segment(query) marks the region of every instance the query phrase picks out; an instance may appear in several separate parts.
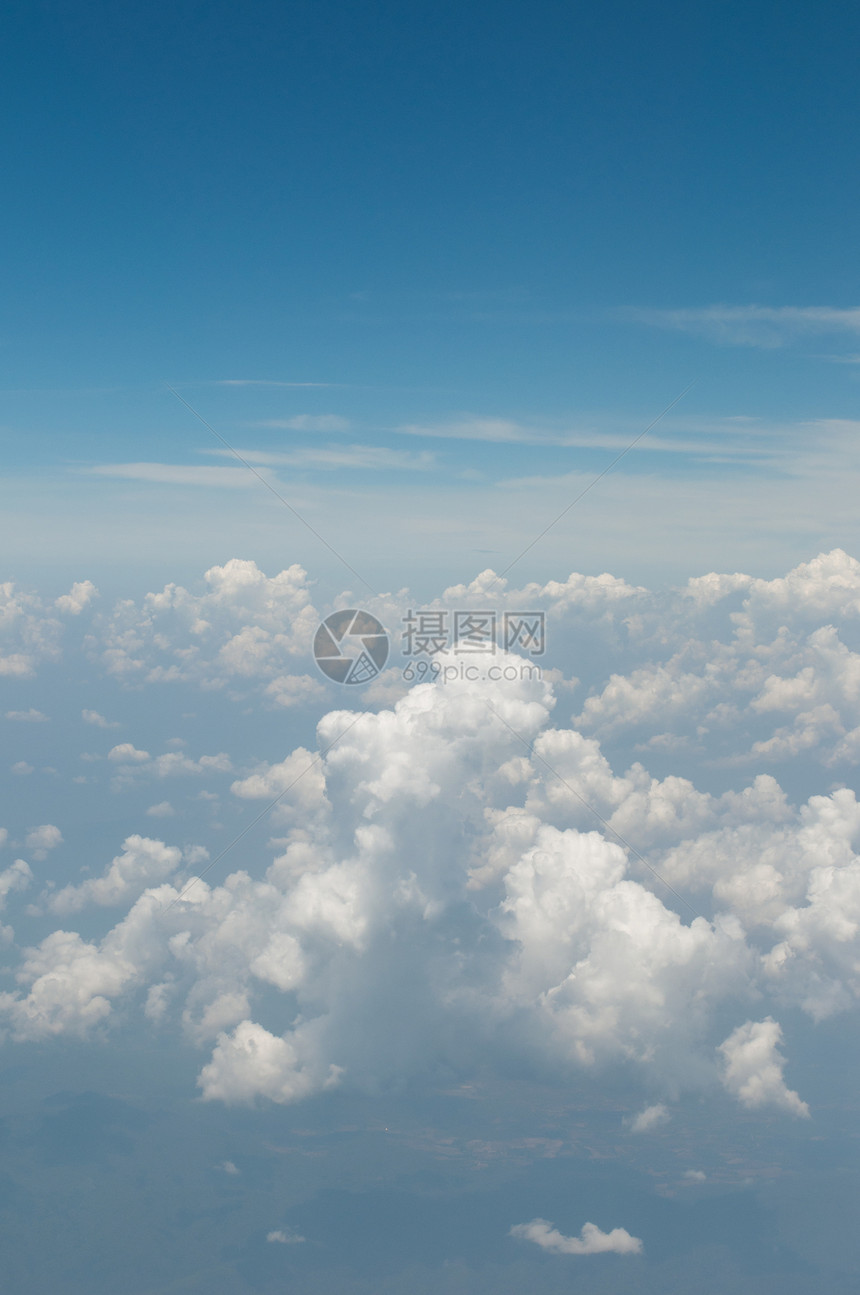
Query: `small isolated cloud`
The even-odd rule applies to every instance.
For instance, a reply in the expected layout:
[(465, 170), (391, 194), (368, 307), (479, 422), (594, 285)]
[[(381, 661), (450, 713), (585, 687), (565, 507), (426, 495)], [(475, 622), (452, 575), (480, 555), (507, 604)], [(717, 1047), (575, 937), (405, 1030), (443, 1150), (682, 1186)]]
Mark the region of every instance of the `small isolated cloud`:
[(228, 1160), (224, 1160), (220, 1166), (224, 1173), (232, 1176), (239, 1175), (240, 1171), (233, 1161)]
[(684, 1177), (687, 1181), (699, 1183), (706, 1181), (706, 1175), (703, 1171), (691, 1169), (684, 1172)]
[(584, 1224), (579, 1237), (567, 1237), (557, 1230), (551, 1222), (538, 1218), (530, 1222), (513, 1226), (510, 1230), (510, 1235), (518, 1239), (530, 1241), (550, 1252), (561, 1255), (592, 1255), (600, 1253), (642, 1254), (643, 1242), (622, 1228), (615, 1228), (606, 1233), (589, 1221)]
[(277, 1229), (269, 1232), (266, 1238), (267, 1242), (280, 1244), (291, 1245), (303, 1243), (306, 1239), (301, 1235), (292, 1230)]
[(724, 1060), (723, 1085), (745, 1106), (752, 1109), (772, 1105), (798, 1116), (809, 1117), (809, 1108), (797, 1093), (786, 1086), (783, 1076), (786, 1059), (778, 1049), (783, 1036), (779, 1023), (769, 1017), (759, 1022), (748, 1021), (734, 1030), (718, 1049)]
[(41, 723), (48, 721), (48, 717), (40, 711), (31, 707), (28, 711), (15, 710), (6, 712), (6, 719), (19, 722)]
[(68, 594), (58, 597), (54, 604), (58, 610), (74, 615), (79, 615), (88, 604), (98, 596), (98, 590), (90, 580), (75, 582)]
[(59, 828), (50, 824), (45, 824), (31, 829), (26, 836), (26, 846), (36, 860), (42, 860), (46, 858), (49, 851), (57, 847), (63, 843), (63, 838)]
[(103, 729), (107, 729), (119, 727), (118, 722), (108, 720), (97, 711), (90, 709), (83, 709), (81, 713), (84, 722)]
[(165, 800), (149, 807), (146, 811), (147, 815), (156, 818), (163, 818), (175, 816), (176, 812), (170, 802)]
[(19, 761), (11, 766), (11, 772), (16, 775), (24, 776), (32, 774), (34, 771), (34, 767), (25, 761)]
[(120, 763), (129, 764), (147, 762), (151, 758), (148, 752), (135, 748), (131, 742), (115, 745), (108, 753), (108, 759)]
[(633, 1133), (645, 1133), (666, 1124), (672, 1118), (665, 1104), (655, 1104), (645, 1108), (630, 1120), (629, 1126)]

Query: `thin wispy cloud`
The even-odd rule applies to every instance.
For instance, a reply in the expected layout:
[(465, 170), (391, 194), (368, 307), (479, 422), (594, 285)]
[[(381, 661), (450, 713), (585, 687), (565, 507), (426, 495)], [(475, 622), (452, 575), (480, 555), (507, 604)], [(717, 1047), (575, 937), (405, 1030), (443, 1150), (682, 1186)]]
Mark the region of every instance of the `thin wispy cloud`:
[(580, 432), (556, 431), (524, 425), (508, 419), (476, 416), (466, 416), (455, 421), (428, 424), (414, 423), (399, 425), (394, 430), (401, 434), (415, 436), (461, 440), (486, 441), (496, 443), (523, 444), (527, 443), (556, 446), (574, 446), (590, 435), (590, 431)]
[[(247, 462), (255, 465), (282, 466), (304, 469), (317, 469), (330, 470), (346, 468), (353, 469), (422, 471), (432, 467), (436, 457), (428, 451), (416, 453), (394, 450), (383, 447), (348, 445), (349, 446), (303, 447), (283, 452), (269, 451), (241, 450), (241, 455)], [(230, 457), (230, 451), (216, 449), (203, 451), (214, 456)]]
[(241, 387), (265, 387), (288, 388), (324, 388), (340, 386), (344, 384), (321, 382), (300, 382), (273, 380), (249, 379), (230, 379), (226, 380), (217, 380), (210, 384), (216, 386)]
[(210, 487), (247, 488), (259, 485), (253, 474), (241, 467), (181, 465), (152, 462), (139, 462), (95, 465), (87, 470), (92, 475), (118, 479), (177, 485)]
[(285, 419), (269, 419), (246, 423), (245, 427), (263, 429), (330, 432), (345, 431), (351, 427), (349, 420), (339, 415), (331, 414), (312, 415), (308, 414), (301, 414)]
[(773, 307), (755, 305), (731, 305), (720, 304), (701, 308), (661, 309), (626, 307), (615, 312), (617, 319), (663, 329), (677, 331), (703, 337), (718, 344), (773, 349), (784, 347), (807, 337), (825, 335), (845, 335), (855, 338), (860, 332), (860, 307), (838, 308), (823, 306), (797, 307), (793, 306)]
[[(641, 429), (630, 419), (614, 420), (616, 428), (587, 425), (572, 429), (555, 429), (510, 420), (469, 416), (452, 422), (401, 425), (394, 430), (404, 435), (569, 449), (603, 449), (617, 452), (629, 445), (632, 434)], [(707, 455), (729, 452), (747, 455), (761, 450), (761, 445), (756, 443), (756, 436), (772, 436), (774, 429), (751, 417), (740, 415), (719, 419), (688, 417), (665, 421), (659, 433), (649, 433), (636, 449), (654, 453), (681, 453)], [(606, 415), (604, 423), (613, 421)]]

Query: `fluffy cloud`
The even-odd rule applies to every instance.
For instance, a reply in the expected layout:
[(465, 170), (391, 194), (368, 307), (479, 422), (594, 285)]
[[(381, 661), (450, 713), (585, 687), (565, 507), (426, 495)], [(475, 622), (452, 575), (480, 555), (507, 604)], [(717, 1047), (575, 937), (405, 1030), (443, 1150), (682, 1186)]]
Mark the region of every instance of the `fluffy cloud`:
[[(814, 1021), (857, 1010), (860, 925), (860, 807), (844, 776), (860, 755), (860, 565), (837, 549), (773, 581), (713, 573), (660, 596), (604, 575), (511, 589), (489, 572), (446, 592), (439, 605), (544, 610), (549, 652), (568, 674), (428, 683), (361, 694), (367, 710), (329, 711), (318, 724), (317, 746), (286, 746), (276, 759), (233, 775), (232, 810), (272, 814), (274, 858), (243, 837), (235, 871), (216, 884), (189, 874), (202, 857), (133, 835), (101, 876), (42, 892), (41, 908), (64, 918), (88, 906), (119, 909), (116, 923), (97, 938), (98, 913), (88, 914), (87, 937), (57, 930), (22, 954), (17, 989), (0, 1006), (17, 1038), (102, 1032), (143, 1012), (152, 1023), (180, 1024), (191, 1041), (209, 1051), (198, 1080), (206, 1100), (294, 1102), (337, 1084), (369, 1089), (444, 1069), (468, 1075), (483, 1057), (529, 1059), (541, 1073), (619, 1067), (638, 1077), (650, 1103), (629, 1124), (634, 1133), (656, 1128), (679, 1093), (724, 1088), (743, 1105), (803, 1116), (807, 1106), (786, 1084), (781, 1025), (798, 1010)], [(321, 685), (293, 664), (305, 658), (316, 618), (299, 568), (269, 579), (250, 562), (232, 562), (209, 571), (203, 595), (172, 587), (97, 621), (90, 645), (110, 671), (142, 683), (253, 684), (269, 705), (307, 702)], [(111, 748), (109, 759), (119, 781), (230, 771), (228, 756), (152, 755), (127, 741)], [(571, 663), (584, 680), (570, 720)], [(392, 625), (403, 609), (391, 598), (375, 608)]]
[(44, 860), (47, 856), (48, 852), (63, 843), (63, 838), (59, 828), (50, 824), (45, 824), (32, 829), (26, 835), (26, 846), (36, 860)]
[(0, 1007), (7, 1015), (15, 1037), (19, 1039), (40, 1039), (63, 1034), (83, 1036), (110, 1014), (111, 1002), (135, 976), (135, 967), (120, 956), (85, 941), (77, 933), (58, 930), (48, 937), (37, 947), (26, 951), (16, 979), (29, 990), (24, 998), (10, 993), (0, 994)]
[(205, 573), (206, 592), (198, 595), (171, 583), (160, 592), (147, 594), (141, 603), (119, 602), (111, 615), (98, 619), (88, 643), (109, 673), (129, 682), (171, 683), (193, 682), (208, 688), (222, 688), (229, 682), (271, 684), (276, 705), (294, 704), (312, 680), (294, 685), (285, 682), (290, 673), (286, 668), (292, 659), (309, 654), (313, 634), (320, 619), (312, 606), (306, 572), (297, 564), (269, 578), (252, 561), (233, 559), (221, 567), (215, 566)]
[(20, 590), (11, 582), (0, 583), (0, 677), (27, 678), (34, 676), (38, 664), (43, 661), (59, 659), (59, 645), (62, 628), (60, 622), (48, 612), (38, 597)]
[(633, 1133), (643, 1133), (648, 1132), (669, 1122), (670, 1116), (667, 1108), (663, 1103), (647, 1106), (630, 1121), (629, 1126)]
[(538, 1218), (528, 1223), (513, 1226), (510, 1230), (510, 1236), (532, 1242), (551, 1253), (562, 1255), (593, 1255), (601, 1253), (632, 1254), (642, 1254), (643, 1242), (622, 1228), (615, 1228), (606, 1233), (591, 1222), (584, 1223), (579, 1237), (565, 1236), (546, 1220)]
[(777, 1022), (769, 1017), (759, 1022), (748, 1021), (735, 1029), (719, 1048), (726, 1064), (722, 1083), (746, 1106), (753, 1109), (772, 1105), (786, 1110), (795, 1115), (809, 1117), (809, 1108), (796, 1093), (785, 1086), (783, 1073), (786, 1062), (778, 1047), (783, 1033)]
[(123, 764), (136, 764), (148, 762), (151, 758), (148, 752), (135, 748), (132, 743), (123, 743), (114, 746), (108, 753), (108, 759)]
[(77, 912), (90, 904), (102, 906), (115, 906), (137, 896), (141, 891), (175, 872), (182, 860), (183, 854), (179, 848), (167, 846), (159, 840), (133, 835), (124, 840), (122, 853), (115, 857), (102, 876), (88, 880), (78, 885), (69, 885), (50, 895), (46, 902), (50, 911), (58, 915), (66, 915)]
[(32, 879), (32, 873), (27, 863), (22, 860), (16, 860), (11, 866), (0, 872), (0, 910), (4, 909), (8, 897), (11, 893), (27, 889)]
[(108, 754), (108, 759), (118, 767), (112, 782), (113, 790), (121, 790), (145, 778), (162, 779), (187, 775), (199, 776), (208, 773), (228, 773), (232, 771), (232, 764), (228, 755), (223, 752), (212, 755), (203, 755), (195, 760), (178, 750), (171, 750), (152, 758), (149, 752), (135, 748), (132, 743), (124, 743), (113, 747)]
[(58, 597), (55, 601), (55, 605), (59, 610), (76, 616), (80, 614), (88, 604), (98, 596), (98, 591), (91, 581), (75, 582), (68, 594)]
[(108, 720), (97, 711), (92, 709), (83, 709), (81, 713), (83, 720), (88, 724), (105, 729), (119, 727), (118, 723), (114, 722)]
[[(318, 725), (322, 757), (303, 749), (234, 783), (237, 800), (280, 800), (275, 813), (288, 832), (263, 879), (237, 871), (218, 887), (166, 881), (181, 865), (177, 848), (131, 836), (104, 875), (46, 896), (49, 910), (65, 916), (88, 904), (132, 904), (125, 918), (96, 944), (60, 931), (26, 954), (20, 975), (27, 995), (4, 1001), (18, 1034), (29, 1036), (109, 1024), (115, 1002), (148, 985), (147, 1013), (158, 1020), (177, 1002), (186, 1031), (196, 1041), (214, 1040), (214, 1050), (199, 1079), (208, 1100), (293, 1102), (339, 1082), (373, 1086), (384, 1076), (419, 1074), (440, 1057), (461, 1068), (482, 1038), (488, 1046), (529, 1047), (555, 1068), (631, 1064), (668, 1089), (707, 1084), (716, 1069), (709, 1043), (714, 1009), (763, 983), (761, 959), (736, 917), (685, 920), (654, 892), (652, 875), (631, 876), (631, 857), (623, 845), (584, 825), (570, 826), (571, 786), (612, 808), (631, 795), (644, 828), (662, 803), (655, 840), (698, 832), (712, 810), (685, 784), (673, 801), (654, 779), (618, 779), (593, 740), (547, 726), (555, 698), (545, 681), (520, 679), (504, 684), (427, 684), (414, 688), (392, 709), (374, 713), (331, 712)], [(268, 986), (296, 1003), (297, 1024), (280, 1034), (254, 1016)], [(49, 986), (59, 965), (63, 992)], [(547, 755), (566, 772), (561, 784)]]

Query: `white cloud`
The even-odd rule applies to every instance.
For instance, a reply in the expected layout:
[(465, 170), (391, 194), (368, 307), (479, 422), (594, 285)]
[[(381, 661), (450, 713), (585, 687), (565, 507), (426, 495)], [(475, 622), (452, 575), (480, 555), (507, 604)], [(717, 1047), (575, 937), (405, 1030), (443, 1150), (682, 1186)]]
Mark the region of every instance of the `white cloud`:
[(55, 606), (61, 611), (77, 616), (98, 596), (98, 591), (92, 581), (86, 580), (81, 582), (75, 582), (68, 594), (58, 597), (55, 601)]
[(699, 1183), (707, 1181), (707, 1176), (703, 1171), (699, 1170), (690, 1169), (685, 1171), (684, 1178), (689, 1181)]
[(19, 761), (11, 766), (11, 772), (16, 775), (22, 776), (31, 775), (34, 771), (34, 766), (25, 761)]
[(62, 625), (45, 607), (39, 598), (16, 588), (13, 582), (0, 583), (0, 677), (19, 679), (33, 677), (40, 662), (59, 660)]
[(97, 711), (92, 709), (83, 709), (81, 713), (84, 722), (103, 729), (107, 729), (119, 727), (117, 722), (108, 720)]
[[(239, 449), (242, 459), (255, 466), (282, 466), (310, 470), (364, 469), (374, 471), (394, 470), (423, 471), (433, 467), (436, 457), (428, 451), (415, 453), (383, 447), (354, 444), (300, 447), (289, 451), (266, 451)], [(233, 457), (232, 451), (213, 449), (205, 452), (214, 456)]]
[(48, 936), (39, 946), (25, 950), (24, 959), (16, 978), (30, 990), (24, 999), (8, 993), (0, 994), (0, 1009), (7, 1013), (15, 1035), (18, 1039), (40, 1039), (63, 1034), (84, 1035), (107, 1018), (111, 1011), (110, 999), (120, 993), (135, 977), (135, 969), (128, 961), (82, 940), (77, 933), (59, 930)]
[(0, 872), (0, 910), (4, 909), (9, 895), (14, 892), (26, 889), (32, 880), (32, 873), (27, 863), (19, 858), (11, 866)]
[(312, 415), (308, 414), (299, 414), (286, 419), (262, 420), (247, 425), (255, 427), (285, 430), (331, 432), (348, 430), (350, 426), (349, 420), (339, 415), (331, 414)]
[(309, 657), (313, 636), (320, 619), (311, 602), (306, 571), (296, 564), (269, 578), (250, 560), (232, 559), (221, 567), (211, 567), (205, 574), (206, 592), (197, 595), (173, 583), (145, 596), (139, 605), (129, 600), (118, 603), (111, 615), (98, 621), (91, 645), (109, 673), (127, 682), (169, 683), (194, 682), (207, 689), (223, 688), (229, 681), (264, 687), (275, 681), (274, 702), (278, 703), (277, 689), (285, 699), (292, 688), (287, 681), (290, 661), (299, 656)]
[(19, 710), (6, 711), (6, 719), (19, 722), (24, 722), (37, 723), (48, 722), (48, 717), (38, 710), (31, 707), (27, 711)]
[(49, 895), (46, 901), (50, 911), (59, 915), (66, 915), (77, 912), (91, 903), (102, 906), (113, 906), (134, 898), (147, 887), (166, 878), (176, 871), (182, 860), (182, 851), (176, 847), (166, 846), (163, 842), (133, 834), (123, 842), (123, 853), (115, 857), (103, 875), (76, 885), (69, 885)]
[(648, 1106), (631, 1119), (629, 1126), (633, 1133), (645, 1133), (666, 1124), (671, 1118), (667, 1108), (663, 1103)]
[(821, 335), (847, 336), (853, 340), (860, 332), (860, 308), (836, 308), (824, 306), (794, 307), (771, 307), (756, 305), (716, 305), (698, 309), (650, 309), (628, 308), (618, 313), (620, 317), (651, 326), (699, 335), (717, 343), (775, 349), (810, 336)]
[(220, 1034), (210, 1062), (201, 1072), (199, 1082), (205, 1100), (217, 1099), (232, 1103), (249, 1102), (262, 1095), (278, 1103), (290, 1103), (337, 1082), (337, 1070), (333, 1066), (322, 1081), (302, 1060), (301, 1045), (306, 1031), (295, 1030), (295, 1043), (274, 1035), (249, 1019), (238, 1024), (232, 1035)]
[(240, 1171), (233, 1161), (225, 1160), (221, 1165), (222, 1170), (227, 1174), (232, 1176), (239, 1175)]
[[(860, 672), (854, 635), (860, 620), (860, 564), (836, 550), (773, 580), (713, 573), (659, 595), (604, 574), (511, 588), (488, 572), (446, 592), (438, 605), (544, 609), (553, 653), (584, 675), (571, 725), (568, 678), (418, 685), (399, 697), (361, 693), (367, 711), (330, 711), (318, 725), (317, 741), (246, 770), (232, 784), (232, 807), (256, 800), (244, 822), (273, 800), (273, 860), (246, 838), (235, 871), (213, 886), (185, 875), (207, 856), (131, 836), (102, 875), (41, 894), (41, 909), (65, 916), (88, 906), (119, 908), (115, 923), (87, 914), (87, 938), (62, 930), (24, 954), (17, 989), (0, 1003), (16, 1036), (100, 1031), (138, 1011), (212, 1050), (199, 1082), (208, 1100), (292, 1102), (337, 1083), (365, 1090), (422, 1076), (441, 1054), (452, 1071), (468, 1071), (478, 1053), (529, 1055), (541, 1071), (623, 1066), (652, 1102), (629, 1125), (644, 1133), (683, 1091), (712, 1092), (720, 1081), (739, 1102), (804, 1113), (805, 1105), (785, 1084), (777, 1016), (784, 1006), (815, 1020), (856, 1010), (860, 904), (860, 805), (848, 786), (796, 800), (812, 768), (816, 787), (848, 781), (854, 748), (836, 753), (860, 724)], [(92, 652), (123, 679), (256, 688), (257, 701), (314, 693), (315, 679), (283, 670), (307, 652), (316, 617), (300, 567), (270, 578), (248, 561), (210, 569), (202, 595), (172, 586), (100, 618)], [(225, 753), (194, 758), (175, 748), (155, 756), (122, 742), (109, 761), (121, 781), (230, 772)], [(789, 795), (772, 772), (745, 773), (755, 750), (776, 758), (776, 738), (810, 734), (779, 752), (790, 770)], [(402, 605), (393, 597), (376, 605), (395, 624)], [(282, 1013), (272, 1009), (275, 994), (288, 995)]]
[(155, 462), (147, 463), (98, 464), (88, 470), (91, 474), (110, 478), (132, 480), (159, 484), (189, 486), (237, 488), (259, 488), (259, 478), (244, 466), (230, 467), (168, 464)]
[(304, 1242), (306, 1238), (292, 1230), (277, 1229), (269, 1232), (266, 1238), (267, 1242), (289, 1245), (300, 1244)]
[(26, 846), (36, 860), (44, 860), (47, 856), (48, 852), (63, 843), (63, 838), (59, 828), (54, 825), (45, 824), (29, 830), (26, 837)]
[(148, 752), (135, 748), (132, 743), (123, 743), (114, 746), (108, 753), (108, 759), (122, 764), (138, 764), (147, 762), (151, 758)]
[(176, 812), (170, 802), (166, 800), (152, 805), (146, 810), (148, 816), (159, 818), (171, 817), (175, 816)]
[(615, 1228), (606, 1233), (591, 1222), (584, 1223), (579, 1237), (565, 1236), (546, 1220), (537, 1218), (528, 1223), (516, 1225), (510, 1229), (510, 1235), (518, 1239), (530, 1241), (552, 1253), (560, 1255), (593, 1255), (603, 1253), (630, 1254), (642, 1254), (643, 1242), (622, 1228)]
[(797, 1116), (809, 1117), (809, 1109), (796, 1092), (787, 1088), (783, 1076), (786, 1061), (778, 1046), (782, 1039), (782, 1030), (777, 1022), (770, 1017), (758, 1022), (749, 1021), (737, 1027), (719, 1048), (725, 1063), (723, 1082), (726, 1088), (746, 1106), (753, 1109), (769, 1106), (775, 1106)]

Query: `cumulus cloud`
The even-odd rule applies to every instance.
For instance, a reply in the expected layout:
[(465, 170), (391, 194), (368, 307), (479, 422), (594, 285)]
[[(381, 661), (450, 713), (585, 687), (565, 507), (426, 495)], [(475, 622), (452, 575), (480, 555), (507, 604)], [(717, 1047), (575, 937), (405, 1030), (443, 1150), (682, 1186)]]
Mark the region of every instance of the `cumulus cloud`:
[(141, 749), (136, 749), (132, 743), (123, 743), (114, 746), (108, 753), (108, 759), (122, 764), (135, 764), (147, 762), (151, 758), (148, 752)]
[(29, 830), (26, 837), (26, 846), (36, 860), (44, 860), (47, 856), (48, 852), (63, 843), (63, 839), (60, 829), (54, 825), (46, 824)]
[(633, 1133), (643, 1133), (648, 1132), (665, 1124), (670, 1120), (670, 1114), (665, 1104), (659, 1103), (645, 1108), (629, 1121), (629, 1127)]
[(57, 660), (60, 655), (61, 624), (35, 595), (17, 588), (13, 582), (0, 583), (0, 677), (23, 679), (33, 677), (40, 662)]
[(180, 865), (184, 854), (179, 848), (168, 846), (158, 840), (132, 835), (123, 842), (123, 852), (114, 858), (102, 876), (88, 880), (77, 885), (69, 885), (51, 894), (47, 899), (47, 905), (51, 912), (60, 915), (74, 914), (90, 904), (102, 906), (114, 906), (135, 897), (147, 887), (171, 875)]
[(99, 728), (106, 729), (120, 727), (117, 722), (108, 720), (96, 710), (90, 709), (83, 709), (81, 713), (84, 722)]
[(31, 707), (27, 710), (12, 710), (6, 712), (6, 719), (19, 722), (39, 723), (48, 722), (48, 717), (38, 710)]
[(593, 1255), (603, 1253), (630, 1254), (642, 1254), (643, 1242), (622, 1228), (614, 1228), (608, 1234), (592, 1223), (586, 1222), (583, 1226), (579, 1237), (565, 1236), (546, 1220), (537, 1218), (528, 1223), (515, 1225), (510, 1230), (510, 1235), (518, 1239), (530, 1241), (551, 1253), (562, 1255)]
[(32, 881), (32, 871), (24, 860), (16, 860), (11, 866), (0, 872), (0, 911), (5, 907), (8, 897), (12, 893), (26, 889)]
[[(107, 758), (117, 766), (117, 772), (112, 781), (113, 790), (121, 790), (145, 778), (163, 779), (187, 775), (197, 776), (209, 773), (228, 773), (232, 771), (232, 764), (228, 755), (223, 752), (212, 755), (203, 755), (195, 760), (179, 750), (170, 750), (153, 758), (149, 752), (135, 748), (132, 743), (124, 743), (111, 748)], [(156, 815), (172, 812), (170, 808), (164, 809), (166, 801), (155, 807)]]
[(80, 582), (75, 582), (68, 594), (58, 597), (54, 602), (58, 610), (77, 616), (83, 611), (86, 606), (98, 596), (98, 591), (92, 581), (87, 580)]
[[(325, 713), (312, 740), (233, 777), (233, 811), (266, 812), (274, 800), (271, 854), (245, 838), (234, 871), (216, 883), (190, 875), (206, 856), (130, 835), (102, 875), (42, 893), (41, 907), (65, 919), (87, 907), (119, 910), (103, 923), (88, 912), (86, 933), (56, 930), (21, 956), (16, 990), (3, 996), (0, 1008), (16, 1038), (105, 1032), (134, 1013), (183, 1031), (201, 1049), (200, 1090), (207, 1100), (297, 1102), (336, 1084), (371, 1089), (444, 1070), (468, 1075), (482, 1056), (530, 1058), (541, 1074), (624, 1067), (651, 1102), (629, 1124), (637, 1134), (656, 1128), (680, 1092), (711, 1092), (721, 1083), (740, 1104), (803, 1116), (807, 1107), (783, 1080), (792, 1045), (777, 1022), (785, 1008), (815, 1021), (856, 1010), (860, 896), (860, 805), (846, 782), (860, 751), (860, 685), (855, 632), (860, 626), (860, 564), (837, 549), (774, 580), (714, 572), (659, 596), (605, 574), (510, 588), (490, 571), (445, 592), (438, 605), (542, 610), (553, 652), (584, 676), (570, 721), (570, 676), (456, 679), (361, 694), (366, 709)], [(203, 594), (172, 587), (98, 619), (89, 648), (110, 672), (135, 682), (254, 686), (264, 703), (303, 696), (299, 666), (316, 622), (303, 571), (293, 567), (271, 579), (249, 562), (231, 562), (208, 572)], [(129, 742), (111, 748), (109, 763), (120, 781), (231, 772), (228, 756), (153, 755)], [(393, 623), (401, 605), (393, 598), (375, 607)], [(493, 664), (530, 661), (523, 656), (493, 655)], [(811, 769), (816, 795), (798, 796)], [(152, 818), (168, 814), (164, 800), (149, 807)]]
[(777, 1022), (769, 1017), (759, 1022), (748, 1021), (737, 1027), (719, 1047), (725, 1065), (723, 1080), (725, 1087), (739, 1099), (743, 1105), (753, 1109), (770, 1106), (784, 1109), (794, 1115), (808, 1117), (809, 1109), (796, 1092), (787, 1088), (783, 1076), (786, 1060), (777, 1047), (782, 1039), (782, 1030)]
[(165, 800), (152, 805), (146, 810), (147, 816), (159, 818), (170, 817), (174, 817), (176, 812), (170, 802)]
[[(207, 688), (224, 688), (229, 682), (252, 686), (276, 684), (272, 696), (275, 704), (289, 704), (288, 665), (298, 657), (308, 658), (313, 636), (320, 618), (312, 605), (306, 571), (296, 564), (269, 578), (251, 560), (233, 559), (221, 566), (212, 567), (204, 574), (205, 592), (197, 595), (176, 584), (169, 584), (161, 591), (147, 594), (139, 604), (129, 600), (119, 602), (110, 615), (98, 619), (88, 644), (109, 674), (128, 682), (168, 683), (191, 682)], [(240, 471), (253, 483), (253, 475), (244, 469), (214, 468), (199, 471), (231, 473)]]

